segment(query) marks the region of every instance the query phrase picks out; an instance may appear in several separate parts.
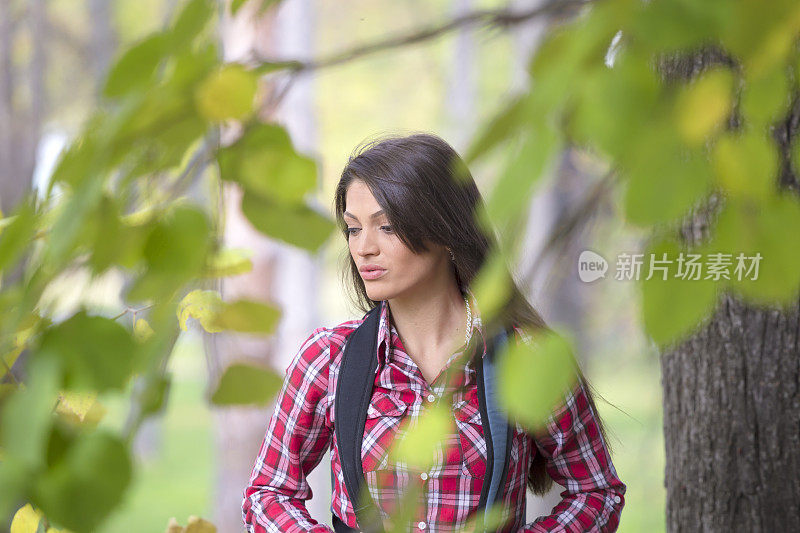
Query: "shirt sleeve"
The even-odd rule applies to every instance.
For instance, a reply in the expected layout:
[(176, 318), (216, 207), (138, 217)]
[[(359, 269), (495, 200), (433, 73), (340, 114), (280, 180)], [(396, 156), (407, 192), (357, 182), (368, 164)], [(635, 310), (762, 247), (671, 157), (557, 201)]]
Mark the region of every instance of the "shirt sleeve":
[(313, 494), (305, 478), (318, 464), (331, 442), (331, 431), (325, 422), (327, 406), (324, 400), (327, 393), (330, 352), (329, 329), (317, 328), (302, 345), (287, 369), (283, 385), (279, 393), (247, 487), (243, 490), (242, 517), (248, 533), (333, 532), (331, 528), (312, 519), (305, 503)]
[(551, 414), (546, 425), (546, 431), (533, 438), (538, 450), (547, 458), (546, 469), (554, 481), (566, 488), (561, 493), (562, 499), (551, 511), (550, 515), (542, 516), (523, 527), (520, 531), (541, 533), (546, 532), (612, 532), (617, 530), (624, 501), (625, 485), (618, 477), (598, 426), (596, 415), (589, 403), (583, 383), (579, 379), (572, 390), (567, 392), (564, 403)]

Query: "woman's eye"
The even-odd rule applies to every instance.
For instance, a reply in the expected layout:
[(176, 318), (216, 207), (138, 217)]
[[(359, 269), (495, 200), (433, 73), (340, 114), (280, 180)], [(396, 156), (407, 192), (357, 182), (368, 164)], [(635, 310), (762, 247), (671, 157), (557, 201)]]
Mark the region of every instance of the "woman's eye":
[[(356, 234), (354, 233), (361, 230), (360, 229), (360, 228), (351, 228), (349, 227), (345, 229), (348, 236)], [(392, 226), (388, 225), (384, 225), (384, 226), (379, 227), (388, 233), (392, 233), (393, 231)]]

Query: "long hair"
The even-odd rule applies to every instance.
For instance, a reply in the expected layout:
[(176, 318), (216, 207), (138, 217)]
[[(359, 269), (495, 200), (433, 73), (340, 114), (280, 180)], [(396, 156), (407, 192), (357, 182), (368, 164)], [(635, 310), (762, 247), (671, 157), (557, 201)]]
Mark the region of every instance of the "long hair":
[[(342, 232), (347, 240), (347, 225), (344, 218), (347, 191), (353, 180), (361, 180), (367, 185), (377, 202), (386, 213), (396, 235), (414, 253), (428, 252), (428, 242), (450, 247), (454, 254), (455, 277), (464, 296), (490, 253), (497, 249), (498, 241), (492, 231), (483, 229), (476, 212), (484, 201), (464, 161), (446, 141), (432, 134), (418, 133), (407, 136), (390, 136), (369, 141), (354, 150), (343, 170), (335, 192), (335, 215)], [(509, 274), (510, 296), (486, 330), (491, 331), (496, 327), (519, 327), (530, 333), (551, 331)], [(343, 283), (356, 306), (365, 313), (379, 303), (370, 299), (355, 262), (349, 252), (343, 255), (342, 273)], [(545, 494), (553, 484), (546, 470), (546, 458), (538, 452), (531, 462), (526, 484), (536, 494)], [(576, 364), (578, 378), (584, 383), (587, 398), (597, 417), (597, 422), (602, 435), (607, 442), (605, 429), (596, 408), (590, 386)]]

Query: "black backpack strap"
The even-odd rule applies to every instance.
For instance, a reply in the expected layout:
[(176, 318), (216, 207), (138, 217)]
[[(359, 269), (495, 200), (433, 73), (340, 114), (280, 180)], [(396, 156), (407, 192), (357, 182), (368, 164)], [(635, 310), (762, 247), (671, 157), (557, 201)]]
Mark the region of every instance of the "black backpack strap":
[[(513, 332), (502, 331), (487, 343), (487, 351), (486, 356), (478, 359), (476, 366), (476, 375), (481, 419), (487, 447), (487, 460), (486, 471), (476, 514), (480, 516), (489, 510), (500, 499), (504, 480), (506, 479), (510, 458), (511, 444), (513, 436), (513, 428), (508, 419), (507, 414), (499, 405), (497, 379), (495, 364), (497, 353), (502, 350)], [(480, 518), (477, 523), (476, 532), (486, 531)]]
[[(367, 533), (383, 533), (382, 517), (365, 484), (361, 454), (367, 409), (371, 399), (377, 365), (377, 339), (380, 304), (367, 313), (363, 322), (347, 339), (338, 376), (335, 397), (335, 433), (346, 489), (352, 503), (360, 530)], [(333, 521), (336, 533), (353, 531), (334, 515)]]

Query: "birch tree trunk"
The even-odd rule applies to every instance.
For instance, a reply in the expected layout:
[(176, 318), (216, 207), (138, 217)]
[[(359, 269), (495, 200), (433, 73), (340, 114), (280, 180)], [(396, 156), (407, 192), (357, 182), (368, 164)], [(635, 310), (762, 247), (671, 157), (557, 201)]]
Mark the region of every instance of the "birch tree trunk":
[[(248, 298), (272, 303), (282, 309), (282, 317), (275, 334), (266, 339), (225, 332), (206, 337), (211, 358), (209, 378), (213, 385), (231, 363), (244, 360), (259, 365), (268, 365), (282, 375), (302, 342), (314, 328), (321, 325), (318, 309), (318, 260), (307, 253), (264, 236), (252, 227), (240, 210), (241, 190), (234, 184), (226, 183), (224, 193), (225, 212), (225, 242), (227, 247), (251, 249), (254, 253), (252, 272), (223, 280), (221, 290), (225, 300)], [(237, 533), (243, 530), (241, 511), (243, 494), (275, 403), (265, 407), (235, 407), (214, 409), (217, 454), (214, 513), (213, 521), (220, 533)], [(234, 19), (223, 20), (222, 35), (226, 61), (246, 61), (250, 56), (273, 57), (310, 58), (313, 26), (310, 0), (286, 0), (260, 17), (257, 13), (258, 2), (245, 3)], [(263, 120), (279, 122), (286, 127), (297, 150), (313, 157), (316, 145), (316, 125), (313, 119), (313, 88), (310, 75), (303, 75), (294, 81), (276, 110), (266, 106), (259, 115)], [(322, 522), (330, 522), (330, 488), (329, 459), (324, 458), (308, 479), (314, 496), (307, 506), (312, 516)], [(273, 96), (285, 87), (276, 83), (267, 89)]]

